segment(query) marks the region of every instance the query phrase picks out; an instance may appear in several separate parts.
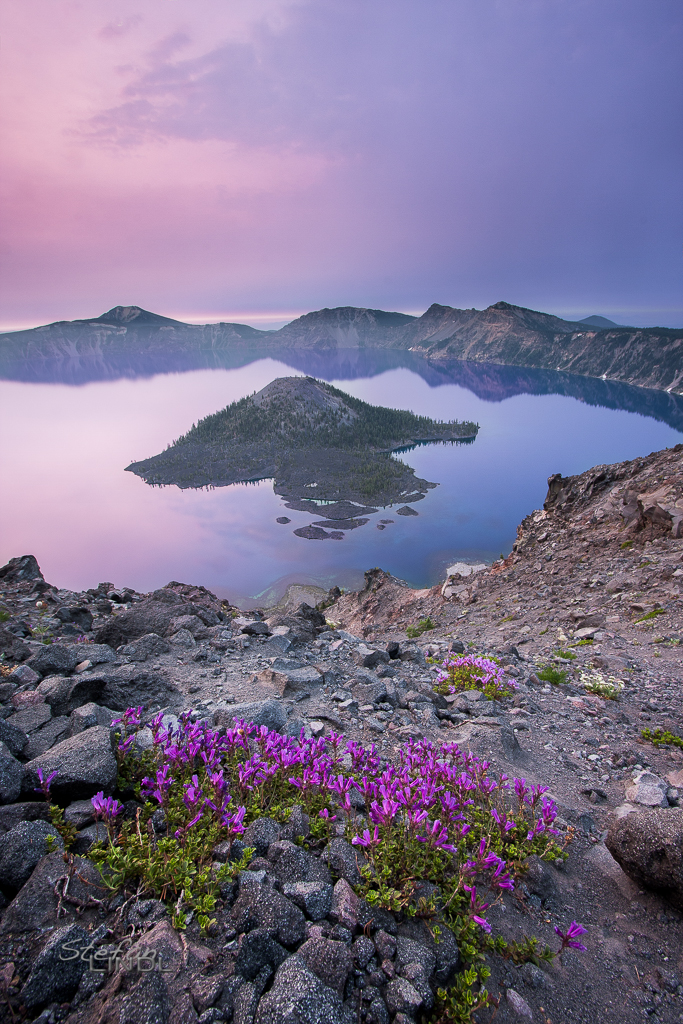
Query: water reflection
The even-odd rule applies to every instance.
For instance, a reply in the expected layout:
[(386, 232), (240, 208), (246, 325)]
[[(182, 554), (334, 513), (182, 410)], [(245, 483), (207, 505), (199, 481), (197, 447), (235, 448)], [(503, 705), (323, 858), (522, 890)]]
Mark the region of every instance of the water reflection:
[(683, 396), (631, 386), (624, 383), (541, 369), (477, 363), (456, 360), (431, 362), (409, 351), (357, 348), (328, 351), (280, 349), (257, 345), (237, 344), (230, 349), (197, 348), (184, 352), (168, 352), (157, 346), (142, 354), (134, 351), (74, 350), (68, 357), (49, 358), (37, 352), (27, 358), (14, 357), (6, 347), (0, 354), (0, 379), (22, 382), (79, 385), (100, 381), (148, 378), (158, 374), (191, 372), (204, 369), (236, 370), (265, 359), (278, 361), (305, 374), (329, 381), (342, 381), (373, 377), (394, 369), (405, 368), (418, 375), (432, 388), (447, 384), (459, 384), (486, 402), (500, 402), (517, 395), (560, 395), (574, 398), (588, 405), (631, 412), (650, 417), (683, 432)]
[[(636, 457), (682, 441), (674, 425), (683, 426), (680, 398), (567, 375), (464, 364), (448, 368), (414, 362), (410, 353), (370, 353), (357, 351), (325, 357), (308, 352), (254, 361), (252, 352), (240, 366), (96, 381), (79, 386), (0, 380), (0, 429), (4, 438), (0, 466), (6, 497), (0, 505), (0, 564), (17, 555), (35, 553), (49, 581), (79, 590), (106, 580), (146, 592), (175, 579), (201, 584), (238, 603), (254, 607), (277, 598), (288, 584), (296, 582), (352, 588), (362, 582), (363, 570), (378, 565), (417, 586), (431, 586), (454, 561), (492, 559), (510, 550), (519, 521), (543, 503), (548, 475), (579, 473), (591, 466)], [(195, 421), (299, 369), (321, 376), (325, 365), (334, 385), (369, 403), (405, 409), (437, 419), (471, 419), (481, 426), (475, 445), (417, 447), (399, 456), (419, 479), (441, 482), (413, 507), (419, 517), (397, 515), (398, 505), (349, 519), (371, 519), (363, 528), (346, 528), (343, 542), (310, 544), (294, 532), (313, 526), (333, 532), (325, 505), (316, 515), (288, 507), (269, 481), (203, 490), (150, 487), (123, 467), (158, 452)], [(380, 370), (381, 360), (390, 358), (401, 364)]]

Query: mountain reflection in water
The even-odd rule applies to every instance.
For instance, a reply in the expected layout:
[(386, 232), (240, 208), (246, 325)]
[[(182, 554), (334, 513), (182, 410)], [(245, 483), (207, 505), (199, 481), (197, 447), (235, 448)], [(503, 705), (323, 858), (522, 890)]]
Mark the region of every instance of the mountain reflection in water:
[(446, 384), (461, 385), (486, 402), (499, 402), (517, 395), (559, 395), (574, 398), (589, 405), (631, 412), (650, 417), (683, 433), (683, 397), (658, 390), (635, 387), (619, 382), (548, 370), (460, 361), (430, 362), (409, 351), (355, 348), (332, 351), (261, 349), (244, 345), (227, 351), (207, 350), (167, 353), (157, 351), (142, 353), (123, 352), (116, 354), (79, 353), (68, 359), (48, 359), (40, 357), (21, 359), (4, 358), (0, 363), (0, 379), (34, 383), (58, 383), (76, 385), (108, 380), (148, 378), (158, 374), (187, 372), (203, 369), (238, 369), (262, 359), (279, 360), (293, 369), (324, 380), (351, 380), (372, 377), (392, 369), (404, 368), (418, 374), (431, 388)]

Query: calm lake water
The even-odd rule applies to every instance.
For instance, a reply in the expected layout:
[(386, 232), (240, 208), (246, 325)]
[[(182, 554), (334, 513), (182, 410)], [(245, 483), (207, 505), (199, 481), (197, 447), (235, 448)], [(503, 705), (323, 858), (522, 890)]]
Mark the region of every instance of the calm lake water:
[[(28, 369), (23, 380), (0, 380), (1, 457), (4, 499), (0, 508), (0, 564), (17, 555), (35, 553), (47, 580), (78, 591), (104, 580), (145, 592), (173, 580), (201, 584), (245, 607), (273, 602), (292, 582), (358, 587), (364, 570), (377, 565), (417, 586), (433, 585), (455, 560), (491, 560), (510, 550), (520, 520), (543, 503), (550, 473), (577, 474), (592, 466), (644, 455), (683, 441), (683, 401), (671, 396), (560, 374), (461, 364), (436, 369), (413, 359), (411, 355), (354, 352), (330, 356), (289, 353), (278, 358), (262, 357), (242, 365), (226, 365), (138, 376), (129, 368), (127, 378), (61, 382), (107, 375), (103, 370), (74, 374), (73, 368), (58, 368), (42, 383)], [(154, 456), (201, 418), (283, 376), (309, 371), (363, 400), (441, 419), (472, 419), (480, 424), (479, 436), (471, 446), (423, 446), (400, 456), (421, 477), (440, 484), (414, 505), (418, 517), (396, 516), (396, 508), (380, 511), (365, 527), (348, 532), (342, 540), (306, 540), (292, 532), (322, 517), (286, 509), (268, 481), (198, 491), (151, 487), (123, 469), (132, 461)], [(375, 529), (380, 517), (395, 520), (382, 531)], [(284, 514), (292, 520), (287, 526), (275, 523)]]

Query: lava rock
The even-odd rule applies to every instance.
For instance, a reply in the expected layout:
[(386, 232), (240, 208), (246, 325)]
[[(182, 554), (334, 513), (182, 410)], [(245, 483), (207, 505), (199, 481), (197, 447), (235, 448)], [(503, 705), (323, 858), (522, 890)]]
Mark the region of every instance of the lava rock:
[(0, 741), (6, 745), (13, 757), (20, 755), (24, 750), (29, 741), (28, 736), (25, 731), (13, 723), (9, 723), (5, 720), (0, 720)]
[(155, 633), (149, 633), (142, 636), (138, 639), (128, 644), (124, 645), (119, 649), (118, 653), (136, 662), (142, 662), (154, 657), (158, 657), (168, 653), (173, 649), (168, 640)]
[(43, 820), (21, 822), (0, 837), (0, 885), (7, 890), (17, 891), (27, 882), (39, 861), (50, 852), (47, 839), (50, 835), (53, 840), (53, 848), (63, 848), (64, 844), (60, 835), (53, 825)]
[(24, 766), (19, 762), (10, 753), (0, 753), (0, 803), (5, 804), (12, 803), (17, 800), (21, 793), (24, 774)]
[(262, 928), (257, 928), (243, 936), (235, 964), (235, 970), (249, 981), (254, 980), (264, 966), (268, 966), (275, 970), (286, 959), (288, 954), (284, 948), (270, 936), (269, 930)]
[(344, 1005), (339, 995), (319, 979), (298, 956), (291, 956), (277, 970), (271, 990), (260, 999), (253, 1024), (353, 1024), (354, 1016)]
[(32, 1010), (51, 1002), (68, 1000), (74, 994), (88, 963), (80, 958), (80, 950), (90, 942), (87, 932), (79, 925), (71, 924), (54, 932), (41, 952), (36, 959), (26, 984), (21, 993), (23, 1001), (28, 1009)]
[(302, 911), (280, 893), (261, 884), (257, 881), (250, 881), (246, 884), (242, 883), (238, 897), (231, 911), (231, 915), (235, 928), (239, 931), (245, 931), (255, 927), (264, 928), (284, 946), (293, 947), (305, 937), (305, 919)]
[(69, 724), (67, 730), (67, 736), (74, 736), (97, 725), (111, 727), (112, 720), (116, 717), (116, 713), (110, 709), (100, 706), (92, 701), (73, 711), (69, 717)]
[(27, 801), (0, 806), (0, 834), (7, 832), (24, 821), (49, 820), (49, 809), (48, 804), (42, 801)]
[(360, 869), (366, 864), (366, 858), (345, 840), (339, 837), (331, 840), (323, 852), (322, 857), (332, 871), (352, 885), (360, 884), (361, 878)]
[(283, 894), (305, 912), (308, 917), (315, 921), (321, 920), (329, 915), (332, 905), (333, 887), (330, 883), (312, 881), (310, 882), (296, 882), (283, 884)]
[(277, 841), (280, 835), (280, 825), (272, 819), (265, 817), (261, 817), (253, 821), (246, 829), (242, 836), (242, 841), (245, 847), (253, 847), (257, 857), (265, 856), (268, 851), (269, 846)]
[(111, 745), (110, 730), (105, 726), (95, 726), (61, 742), (42, 755), (29, 762), (25, 767), (23, 787), (29, 793), (38, 785), (37, 769), (41, 768), (45, 777), (53, 771), (59, 772), (52, 785), (52, 790), (56, 797), (66, 796), (71, 799), (91, 796), (100, 790), (111, 791), (116, 781), (118, 769)]
[(640, 885), (661, 893), (674, 905), (683, 910), (683, 808), (670, 808), (630, 814), (613, 822), (609, 828), (605, 843), (609, 851), (625, 872)]
[(348, 975), (353, 966), (353, 955), (343, 943), (323, 938), (310, 938), (297, 950), (297, 954), (315, 975), (328, 986), (342, 996)]
[(42, 677), (71, 673), (82, 660), (77, 649), (78, 645), (65, 645), (52, 643), (43, 647), (28, 659), (27, 665)]
[(228, 729), (235, 728), (235, 719), (253, 723), (259, 726), (264, 725), (268, 728), (282, 733), (287, 723), (287, 713), (282, 703), (274, 699), (259, 702), (236, 704), (216, 710), (214, 714), (213, 723), (217, 728)]

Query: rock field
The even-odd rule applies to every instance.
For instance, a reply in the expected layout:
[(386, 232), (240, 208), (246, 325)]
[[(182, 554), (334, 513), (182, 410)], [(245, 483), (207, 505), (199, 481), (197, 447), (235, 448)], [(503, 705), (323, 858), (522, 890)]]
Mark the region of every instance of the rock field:
[[(111, 720), (132, 704), (175, 716), (188, 707), (218, 728), (230, 728), (236, 716), (296, 736), (343, 735), (376, 748), (388, 762), (410, 738), (455, 742), (492, 762), (497, 770), (550, 786), (570, 855), (565, 864), (549, 865), (534, 858), (522, 883), (488, 914), (495, 930), (510, 939), (532, 934), (556, 948), (555, 927), (575, 919), (586, 928), (586, 953), (565, 952), (548, 967), (494, 959), (488, 987), (498, 1003), (474, 1015), (481, 1024), (532, 1020), (549, 1024), (683, 1020), (683, 745), (654, 746), (640, 735), (649, 728), (683, 736), (681, 679), (683, 544), (683, 445), (631, 462), (595, 468), (575, 478), (551, 477), (545, 507), (524, 519), (511, 555), (489, 567), (463, 567), (434, 589), (416, 590), (375, 568), (359, 593), (331, 592), (322, 611), (298, 602), (244, 614), (199, 586), (172, 583), (146, 596), (106, 583), (77, 594), (47, 584), (33, 555), (13, 559), (0, 570), (0, 998), (0, 1019), (87, 1024), (234, 1020), (235, 1024), (409, 1024), (429, 1014), (435, 991), (457, 972), (458, 952), (451, 932), (436, 944), (426, 922), (371, 910), (352, 890), (357, 878), (354, 848), (338, 837), (323, 855), (294, 844), (308, 833), (306, 819), (283, 827), (265, 818), (249, 827), (257, 860), (224, 897), (211, 935), (202, 936), (195, 923), (176, 933), (163, 904), (142, 894), (110, 898), (86, 854), (95, 834), (90, 796), (115, 792), (117, 771), (110, 735)], [(517, 688), (513, 697), (488, 702), (478, 690), (447, 696), (434, 692), (435, 661), (463, 652), (497, 656)], [(168, 973), (90, 973), (84, 961), (59, 961), (64, 942), (117, 945), (125, 936), (163, 955)], [(58, 771), (53, 793), (78, 831), (70, 865), (36, 788), (39, 771)]]

